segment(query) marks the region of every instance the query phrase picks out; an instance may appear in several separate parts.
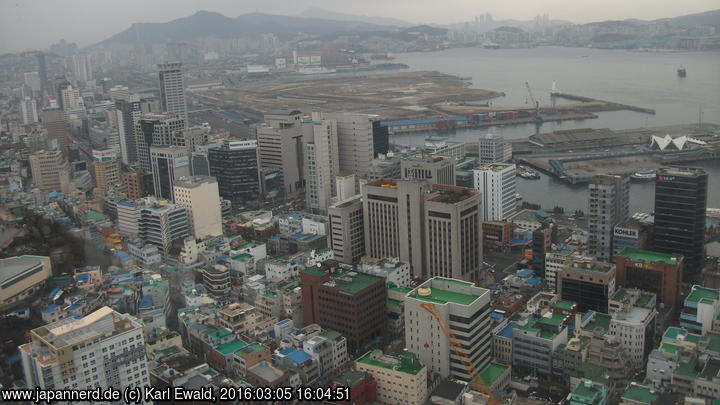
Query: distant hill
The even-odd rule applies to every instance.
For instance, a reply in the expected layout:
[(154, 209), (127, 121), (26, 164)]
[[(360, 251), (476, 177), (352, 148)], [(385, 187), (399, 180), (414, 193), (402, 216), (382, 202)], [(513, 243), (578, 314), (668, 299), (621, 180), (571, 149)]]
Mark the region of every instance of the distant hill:
[(670, 18), (661, 19), (656, 21), (666, 21), (673, 25), (684, 26), (711, 25), (720, 26), (720, 9), (700, 13), (692, 14)]
[(341, 21), (350, 21), (389, 26), (396, 27), (406, 27), (413, 24), (399, 19), (392, 18), (372, 16), (348, 14), (335, 12), (319, 8), (308, 8), (296, 16), (307, 18), (317, 18)]
[(301, 32), (314, 35), (327, 35), (345, 33), (386, 30), (386, 26), (361, 22), (340, 21), (317, 18), (308, 18), (257, 13), (244, 14), (234, 19), (215, 12), (200, 11), (190, 16), (165, 23), (136, 23), (126, 30), (115, 35), (97, 44), (101, 45), (117, 43), (134, 43), (136, 40), (143, 43), (160, 43), (189, 41), (202, 37), (231, 38), (257, 36), (267, 33), (273, 33), (284, 38)]

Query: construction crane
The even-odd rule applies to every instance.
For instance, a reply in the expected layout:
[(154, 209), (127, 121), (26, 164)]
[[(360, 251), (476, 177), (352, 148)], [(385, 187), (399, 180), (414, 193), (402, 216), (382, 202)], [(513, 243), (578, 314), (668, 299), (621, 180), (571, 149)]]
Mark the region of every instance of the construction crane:
[(538, 121), (542, 121), (542, 117), (540, 113), (539, 102), (535, 97), (528, 82), (526, 80), (525, 84), (532, 102), (535, 107), (535, 120)]
[(478, 371), (465, 351), (458, 339), (457, 339), (447, 323), (443, 319), (436, 309), (435, 304), (429, 303), (421, 303), (420, 307), (429, 313), (437, 322), (447, 339), (454, 354), (458, 356), (470, 377), (470, 381), (478, 391), (488, 396), (488, 405), (501, 405), (501, 403), (490, 389), (486, 386), (478, 375)]

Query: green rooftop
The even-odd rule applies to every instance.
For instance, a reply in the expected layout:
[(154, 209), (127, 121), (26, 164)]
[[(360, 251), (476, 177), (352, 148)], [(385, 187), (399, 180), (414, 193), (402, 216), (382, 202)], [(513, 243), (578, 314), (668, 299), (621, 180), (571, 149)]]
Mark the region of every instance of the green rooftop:
[(551, 326), (556, 328), (562, 325), (569, 316), (569, 315), (558, 313), (552, 313), (552, 315), (548, 317), (544, 316), (538, 319), (537, 322), (543, 324)]
[(692, 358), (690, 361), (684, 362), (680, 362), (676, 370), (676, 372), (682, 375), (689, 377), (697, 377), (699, 374), (699, 370), (696, 370), (696, 366), (697, 360)]
[(248, 345), (244, 341), (238, 339), (216, 346), (215, 349), (219, 352), (224, 355), (228, 355), (234, 353)]
[(370, 366), (379, 367), (404, 373), (415, 375), (419, 373), (424, 367), (415, 356), (415, 355), (409, 352), (405, 352), (399, 356), (394, 356), (384, 355), (380, 349), (373, 349), (357, 360), (358, 363), (365, 364)]
[(245, 253), (242, 253), (231, 258), (234, 260), (238, 261), (245, 262), (249, 261), (253, 259), (253, 256), (249, 254)]
[(402, 308), (402, 301), (397, 300), (389, 298), (387, 298), (387, 306), (390, 307), (398, 308)]
[(601, 328), (605, 330), (605, 331), (609, 331), (612, 318), (610, 315), (606, 314), (598, 313), (596, 312), (592, 320), (584, 329), (587, 329), (588, 331), (592, 331), (597, 328)]
[[(331, 277), (335, 282), (336, 288), (345, 291), (352, 293), (358, 292), (374, 284), (379, 280), (383, 280), (382, 277), (351, 271), (343, 271), (345, 272), (336, 273)], [(348, 274), (350, 273), (354, 273), (354, 275)]]
[(640, 250), (630, 247), (626, 247), (617, 255), (624, 257), (626, 257), (634, 261), (647, 263), (660, 262), (673, 265), (677, 264), (678, 260), (684, 256), (677, 254), (674, 255), (656, 252)]
[(672, 355), (676, 354), (678, 349), (680, 349), (681, 348), (677, 345), (670, 343), (661, 343), (660, 349), (664, 352)]
[(720, 334), (711, 332), (708, 332), (700, 338), (700, 342), (699, 345), (705, 348), (709, 351), (717, 353), (720, 353)]
[[(598, 395), (602, 396), (602, 391), (605, 389), (603, 385), (587, 380), (585, 380), (580, 382), (572, 393), (573, 400), (578, 399), (580, 402), (594, 404), (596, 399)], [(580, 399), (585, 399), (581, 401)]]
[(720, 296), (718, 290), (708, 288), (696, 285), (694, 285), (690, 294), (686, 299), (686, 301), (697, 303), (704, 299), (707, 300), (717, 300)]
[(625, 392), (622, 396), (622, 399), (644, 404), (651, 404), (657, 400), (657, 396), (648, 388), (643, 386), (637, 385), (631, 385)]
[(412, 288), (400, 287), (391, 287), (393, 288), (389, 288), (389, 290), (396, 291), (403, 294), (406, 294), (412, 291)]
[(576, 305), (574, 302), (563, 300), (558, 300), (554, 305), (559, 308), (567, 310), (572, 310), (572, 308)]
[(437, 288), (431, 288), (431, 292), (429, 296), (421, 296), (416, 293), (410, 297), (424, 301), (442, 304), (452, 303), (462, 305), (469, 305), (479, 298), (479, 296), (471, 295), (444, 290)]
[(268, 347), (259, 343), (255, 342), (240, 349), (235, 352), (237, 354), (241, 356), (245, 354), (248, 354), (260, 352), (265, 350), (269, 348)]
[(214, 338), (220, 340), (221, 340), (228, 337), (229, 336), (233, 335), (233, 333), (230, 329), (224, 328), (220, 328), (208, 334), (208, 337)]
[(509, 367), (507, 366), (492, 362), (491, 362), (478, 374), (481, 379), (486, 387), (490, 387), (494, 385), (497, 380), (507, 371)]
[(311, 266), (303, 269), (300, 271), (303, 272), (316, 276), (325, 276), (326, 272), (321, 269), (320, 267), (316, 266)]

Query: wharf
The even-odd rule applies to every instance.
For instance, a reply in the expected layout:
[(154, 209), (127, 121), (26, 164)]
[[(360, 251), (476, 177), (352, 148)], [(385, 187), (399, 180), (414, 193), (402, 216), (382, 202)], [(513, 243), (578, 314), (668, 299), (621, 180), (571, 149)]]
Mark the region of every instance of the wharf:
[(582, 108), (588, 111), (604, 111), (627, 110), (646, 114), (655, 115), (656, 111), (652, 109), (629, 105), (601, 100), (592, 98), (564, 93), (553, 93), (552, 96), (556, 98), (561, 98), (569, 100), (578, 101), (584, 103), (591, 103), (598, 104), (594, 106), (587, 105)]

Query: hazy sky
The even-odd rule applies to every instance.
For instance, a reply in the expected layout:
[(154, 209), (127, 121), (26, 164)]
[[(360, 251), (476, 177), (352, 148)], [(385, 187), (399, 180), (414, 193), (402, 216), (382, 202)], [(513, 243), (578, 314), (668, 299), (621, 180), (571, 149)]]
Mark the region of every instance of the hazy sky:
[(12, 52), (30, 49), (45, 48), (62, 38), (82, 46), (97, 42), (126, 29), (134, 22), (164, 22), (190, 15), (199, 10), (216, 11), (231, 17), (254, 11), (276, 14), (294, 15), (312, 6), (338, 12), (375, 16), (392, 17), (415, 23), (452, 23), (466, 21), (479, 13), (491, 12), (495, 19), (530, 19), (538, 14), (549, 13), (552, 18), (582, 22), (628, 18), (655, 19), (699, 12), (720, 8), (719, 0), (440, 0), (206, 0), (0, 0), (0, 52)]

